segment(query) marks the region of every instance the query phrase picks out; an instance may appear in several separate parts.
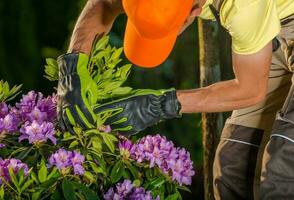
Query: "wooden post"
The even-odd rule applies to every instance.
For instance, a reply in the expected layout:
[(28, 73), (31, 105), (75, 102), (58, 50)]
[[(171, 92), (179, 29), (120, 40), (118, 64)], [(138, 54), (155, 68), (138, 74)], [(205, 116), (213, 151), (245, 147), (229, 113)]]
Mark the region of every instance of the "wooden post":
[[(199, 18), (198, 20), (199, 40), (199, 51), (200, 73), (200, 86), (204, 87), (213, 83), (220, 81), (221, 79), (219, 52), (218, 28), (216, 23), (214, 22), (203, 20)], [(202, 140), (204, 152), (203, 159), (204, 176), (205, 200), (214, 200), (213, 189), (213, 163), (215, 152), (215, 150), (219, 140), (219, 135), (223, 126), (223, 121), (222, 114), (214, 113), (202, 113)]]

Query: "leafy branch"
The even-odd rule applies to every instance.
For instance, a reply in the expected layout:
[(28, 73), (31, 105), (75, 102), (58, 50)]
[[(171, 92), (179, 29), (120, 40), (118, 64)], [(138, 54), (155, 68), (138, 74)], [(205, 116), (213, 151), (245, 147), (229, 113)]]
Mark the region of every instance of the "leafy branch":
[(22, 85), (14, 86), (11, 88), (10, 87), (8, 83), (8, 82), (1, 80), (0, 81), (0, 102), (4, 102), (9, 101), (13, 99), (19, 94), (21, 93), (21, 92), (20, 88), (21, 90)]

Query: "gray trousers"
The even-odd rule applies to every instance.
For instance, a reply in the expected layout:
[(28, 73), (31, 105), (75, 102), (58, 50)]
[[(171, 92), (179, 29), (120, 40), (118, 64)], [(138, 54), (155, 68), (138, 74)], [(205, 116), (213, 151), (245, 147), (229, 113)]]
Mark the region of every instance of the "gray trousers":
[(273, 53), (272, 64), (270, 69), (269, 84), (267, 95), (264, 101), (254, 106), (247, 108), (233, 111), (231, 116), (227, 121), (222, 133), (220, 142), (217, 149), (214, 164), (214, 194), (216, 199), (229, 200), (255, 199), (270, 200), (294, 200), (294, 83), (293, 85), (294, 78), (293, 74), (294, 70), (294, 15), (282, 20), (282, 30), (278, 37), (280, 44), (280, 48)]

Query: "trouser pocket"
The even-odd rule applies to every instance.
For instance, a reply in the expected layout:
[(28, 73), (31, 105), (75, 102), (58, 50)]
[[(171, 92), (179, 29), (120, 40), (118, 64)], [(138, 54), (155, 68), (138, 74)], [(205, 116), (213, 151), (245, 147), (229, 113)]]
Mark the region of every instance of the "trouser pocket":
[(214, 191), (216, 199), (229, 200), (253, 199), (253, 185), (254, 181), (256, 164), (259, 147), (263, 134), (263, 130), (237, 125), (231, 124), (226, 124), (222, 134), (221, 140), (218, 146), (216, 153), (214, 164)]
[(263, 164), (261, 177), (260, 194), (262, 200), (294, 200), (294, 141), (292, 141), (287, 138), (282, 137), (273, 135), (271, 139), (266, 148), (263, 159)]

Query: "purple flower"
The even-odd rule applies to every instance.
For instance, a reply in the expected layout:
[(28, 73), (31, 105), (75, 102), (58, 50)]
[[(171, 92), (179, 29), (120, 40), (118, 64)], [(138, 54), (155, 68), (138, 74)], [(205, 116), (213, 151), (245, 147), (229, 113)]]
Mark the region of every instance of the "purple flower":
[(15, 114), (11, 112), (12, 113), (7, 114), (4, 119), (3, 121), (4, 121), (5, 128), (9, 133), (18, 130), (19, 120), (19, 119)]
[(84, 174), (85, 171), (83, 166), (82, 165), (83, 161), (84, 163), (85, 157), (76, 151), (74, 151), (71, 153), (71, 157), (70, 159), (72, 167), (73, 165), (74, 172), (75, 174), (80, 175)]
[(122, 196), (124, 197), (128, 195), (130, 193), (134, 186), (133, 185), (131, 181), (129, 180), (124, 180), (124, 182), (120, 183), (118, 183), (116, 187), (116, 192), (120, 195), (118, 196)]
[(103, 196), (105, 200), (113, 200), (114, 198), (115, 192), (114, 194), (114, 189), (112, 188), (110, 188)]
[(122, 156), (124, 157), (122, 158), (128, 159), (133, 152), (133, 145), (131, 141), (126, 139), (124, 139), (120, 141), (118, 145), (121, 157)]
[(85, 157), (76, 151), (68, 151), (63, 149), (59, 149), (58, 151), (51, 155), (49, 159), (49, 163), (51, 166), (55, 166), (61, 171), (72, 167), (75, 175), (80, 175), (84, 174), (85, 170), (83, 166), (83, 163), (85, 159)]
[(31, 91), (27, 94), (23, 96), (19, 103), (16, 104), (16, 109), (17, 107), (18, 111), (24, 122), (28, 121), (32, 122), (33, 121), (39, 121), (37, 122), (41, 123), (44, 121), (53, 122), (56, 118), (57, 115), (56, 110), (56, 102), (57, 97), (53, 93), (53, 97), (49, 96), (46, 98), (44, 98), (42, 93), (36, 93), (35, 91)]
[(2, 118), (0, 118), (0, 133), (12, 133), (18, 130), (19, 123), (19, 119), (15, 113), (11, 112), (10, 111), (7, 115)]
[[(30, 91), (28, 94), (24, 95), (23, 96), (19, 103), (16, 104), (16, 106), (19, 110), (22, 115), (22, 117), (26, 119), (28, 114), (31, 113), (31, 112), (36, 105), (37, 103), (38, 98), (38, 94), (34, 91)], [(40, 92), (39, 95), (42, 99), (42, 96)]]
[(45, 112), (40, 111), (40, 109), (36, 107), (34, 107), (31, 112), (26, 115), (27, 119), (31, 122), (36, 121), (40, 123), (42, 123), (44, 121), (50, 121), (48, 120), (47, 119), (47, 113)]
[(36, 121), (34, 121), (31, 123), (27, 121), (22, 127), (20, 130), (20, 131), (22, 135), (19, 137), (19, 141), (21, 141), (25, 139), (28, 139), (31, 144), (33, 143), (34, 144), (40, 143), (47, 142), (48, 139), (52, 141), (53, 144), (56, 144), (56, 139), (54, 136), (55, 133), (54, 126), (51, 122), (44, 122), (40, 124)]
[(131, 157), (139, 163), (144, 162), (149, 162), (150, 167), (158, 166), (165, 174), (172, 176), (172, 180), (177, 181), (180, 185), (184, 184), (190, 186), (192, 177), (195, 173), (193, 169), (193, 163), (190, 158), (190, 154), (184, 149), (175, 148), (172, 142), (167, 140), (166, 138), (159, 135), (149, 136), (144, 137), (138, 141), (139, 142), (133, 146)]
[(59, 150), (50, 156), (49, 160), (49, 164), (53, 166), (54, 164), (57, 168), (58, 169), (62, 169), (66, 168), (70, 166), (70, 162), (71, 152), (67, 151), (63, 149), (59, 149)]
[[(143, 187), (135, 187), (130, 180), (124, 180), (123, 182), (119, 183), (117, 183), (115, 187), (109, 189), (103, 196), (105, 200), (153, 200), (152, 196), (150, 191), (147, 191), (147, 193)], [(159, 200), (159, 195), (158, 197), (154, 200)]]
[(47, 119), (45, 120), (52, 122), (56, 119), (57, 115), (56, 109), (57, 101), (57, 95), (53, 94), (52, 96), (48, 96), (47, 98), (40, 99), (37, 104), (38, 109), (42, 112), (47, 114), (46, 115)]
[(23, 164), (20, 160), (12, 158), (13, 159), (8, 159), (2, 160), (1, 158), (0, 163), (0, 179), (1, 179), (0, 183), (2, 183), (4, 178), (6, 181), (10, 181), (9, 168), (12, 168), (14, 173), (17, 174), (21, 169), (24, 170), (24, 175), (27, 176), (28, 174), (28, 167), (24, 162)]
[[(152, 196), (150, 191), (148, 191), (146, 192), (144, 188), (140, 187), (141, 188), (135, 188), (131, 195), (127, 198), (129, 199), (134, 200), (153, 200)], [(155, 199), (158, 200), (160, 199), (159, 196)]]
[(6, 103), (0, 103), (0, 118), (3, 118), (8, 114), (9, 110), (9, 109)]

